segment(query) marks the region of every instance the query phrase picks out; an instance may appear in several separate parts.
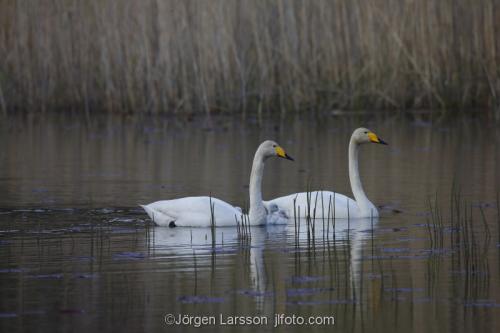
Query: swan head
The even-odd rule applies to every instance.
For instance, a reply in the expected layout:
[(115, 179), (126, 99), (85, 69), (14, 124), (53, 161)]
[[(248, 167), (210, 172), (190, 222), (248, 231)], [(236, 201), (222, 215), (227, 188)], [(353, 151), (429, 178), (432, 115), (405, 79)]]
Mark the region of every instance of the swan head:
[(259, 154), (265, 158), (274, 157), (278, 157), (286, 159), (293, 161), (294, 159), (288, 155), (285, 151), (280, 145), (275, 142), (271, 140), (266, 140), (259, 146), (258, 150), (257, 150)]
[(378, 137), (375, 133), (370, 130), (366, 128), (357, 128), (353, 133), (352, 137), (355, 141), (357, 144), (372, 143), (382, 144), (387, 145), (387, 143)]

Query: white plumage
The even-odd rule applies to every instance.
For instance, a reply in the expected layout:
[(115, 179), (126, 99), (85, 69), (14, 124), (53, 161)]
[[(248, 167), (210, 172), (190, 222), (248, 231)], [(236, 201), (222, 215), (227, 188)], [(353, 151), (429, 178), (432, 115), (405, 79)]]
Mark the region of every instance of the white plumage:
[(270, 200), (264, 204), (268, 205), (273, 204), (277, 206), (279, 210), (292, 217), (296, 214), (300, 217), (306, 217), (307, 215), (326, 218), (329, 216), (339, 218), (362, 218), (379, 217), (378, 211), (374, 204), (368, 199), (362, 187), (358, 166), (358, 157), (359, 147), (361, 144), (370, 143), (387, 144), (371, 131), (365, 128), (358, 128), (353, 133), (349, 145), (349, 175), (352, 191), (354, 195), (354, 200), (344, 195), (330, 191), (314, 191), (310, 193), (309, 200), (307, 192), (296, 193)]
[[(199, 196), (197, 197), (188, 197), (176, 199), (159, 201), (146, 205), (140, 205), (156, 224), (162, 226), (184, 226), (207, 227), (212, 225), (212, 212), (216, 227), (229, 226), (234, 226), (238, 223), (242, 224), (242, 212), (240, 208), (231, 205), (219, 199), (206, 196)], [(250, 199), (250, 207), (248, 216), (245, 216), (245, 221), (251, 225), (274, 224), (288, 223), (288, 217), (286, 213), (279, 210), (276, 205), (265, 205), (262, 201), (261, 186), (265, 160), (270, 157), (278, 157), (293, 160), (276, 142), (266, 140), (258, 148), (255, 154), (251, 172), (249, 189)]]

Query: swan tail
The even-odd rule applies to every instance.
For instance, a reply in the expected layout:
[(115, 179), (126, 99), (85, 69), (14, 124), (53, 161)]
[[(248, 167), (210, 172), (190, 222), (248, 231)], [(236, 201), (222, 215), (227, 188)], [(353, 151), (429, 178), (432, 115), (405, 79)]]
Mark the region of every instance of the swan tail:
[(162, 210), (156, 209), (150, 205), (138, 205), (143, 208), (150, 218), (156, 225), (163, 226), (175, 226), (176, 218), (174, 218)]
[(139, 206), (143, 208), (150, 218), (154, 221), (154, 210), (149, 207), (147, 206), (149, 205), (145, 205), (139, 204)]

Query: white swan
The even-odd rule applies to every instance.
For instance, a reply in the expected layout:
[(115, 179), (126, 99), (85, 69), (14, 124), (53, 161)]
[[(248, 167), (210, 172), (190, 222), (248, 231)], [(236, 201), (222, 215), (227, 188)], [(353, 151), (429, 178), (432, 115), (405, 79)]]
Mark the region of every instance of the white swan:
[[(222, 226), (236, 226), (236, 218), (241, 224), (241, 209), (233, 206), (219, 199), (203, 196), (198, 197), (187, 197), (178, 199), (158, 201), (147, 205), (141, 205), (152, 220), (157, 224), (161, 226), (189, 226), (204, 227), (211, 226), (211, 211), (210, 204), (213, 205), (214, 220), (217, 227)], [(250, 225), (254, 225), (287, 223), (288, 219), (286, 215), (278, 209), (276, 205), (268, 205), (269, 209), (266, 208), (262, 200), (261, 188), (265, 159), (275, 156), (294, 161), (276, 142), (268, 140), (262, 143), (258, 148), (255, 154), (252, 167), (249, 186), (250, 202), (248, 221)]]
[[(358, 168), (358, 151), (361, 144), (368, 143), (387, 144), (371, 131), (365, 128), (358, 128), (352, 134), (349, 145), (349, 175), (351, 187), (355, 200), (341, 194), (328, 191), (318, 191), (310, 192), (309, 201), (311, 205), (308, 205), (308, 196), (307, 192), (297, 193), (277, 198), (264, 203), (266, 205), (276, 205), (279, 210), (290, 216), (296, 216), (305, 217), (309, 214), (312, 218), (316, 207), (315, 218), (327, 218), (329, 213), (332, 218), (334, 213), (336, 218), (349, 218), (378, 217), (378, 211), (374, 204), (370, 202), (365, 193), (362, 186)], [(294, 209), (294, 199), (295, 201), (295, 212)]]

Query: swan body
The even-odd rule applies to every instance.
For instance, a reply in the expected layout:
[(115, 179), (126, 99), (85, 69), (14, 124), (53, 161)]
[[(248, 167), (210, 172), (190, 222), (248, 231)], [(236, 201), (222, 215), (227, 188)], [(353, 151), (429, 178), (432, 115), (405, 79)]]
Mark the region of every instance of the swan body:
[(196, 197), (188, 197), (170, 200), (163, 200), (152, 203), (148, 205), (141, 205), (149, 216), (157, 225), (164, 226), (201, 226), (206, 227), (211, 226), (211, 215), (210, 204), (212, 204), (217, 226), (230, 226), (235, 225), (235, 218), (241, 220), (242, 211), (239, 207), (235, 207), (219, 199), (206, 196), (200, 196)]
[[(366, 209), (369, 213), (366, 217), (363, 210), (360, 209), (356, 201), (344, 195), (330, 191), (320, 191), (313, 191), (308, 194), (307, 192), (296, 193), (274, 199), (264, 203), (269, 204), (273, 204), (277, 206), (279, 210), (288, 216), (306, 217), (308, 215), (318, 218), (334, 218), (356, 218), (369, 217), (371, 212), (374, 218), (378, 216), (378, 212), (376, 208), (373, 204)], [(308, 196), (309, 194), (310, 205), (308, 205)], [(294, 209), (294, 200), (295, 202), (295, 212)], [(309, 206), (310, 211), (307, 210)]]
[[(152, 203), (148, 205), (140, 205), (157, 225), (162, 226), (176, 226), (183, 227), (188, 226), (211, 227), (211, 219), (210, 204), (213, 205), (214, 216), (217, 227), (236, 226), (236, 220), (241, 224), (242, 217), (243, 213), (240, 207), (233, 206), (219, 199), (206, 196), (199, 196), (197, 197), (188, 197), (170, 200), (163, 200)], [(288, 217), (285, 212), (278, 209), (277, 205), (270, 205), (270, 210), (266, 209), (265, 224), (286, 224), (288, 221)], [(250, 221), (251, 226), (257, 224)]]
[(239, 207), (235, 207), (219, 199), (206, 196), (190, 197), (168, 200), (157, 201), (147, 205), (140, 205), (157, 225), (174, 227), (178, 226), (187, 227), (207, 227), (212, 225), (212, 220), (215, 220), (215, 227), (230, 226), (234, 226), (242, 223), (243, 217), (247, 223), (251, 225), (276, 224), (284, 224), (288, 222), (288, 218), (287, 214), (279, 209), (277, 205), (269, 204), (265, 206), (262, 200), (261, 187), (265, 161), (270, 157), (278, 157), (293, 160), (277, 143), (267, 140), (262, 143), (258, 148), (254, 157), (250, 179), (249, 189), (250, 199), (250, 207), (248, 216), (242, 217), (242, 212)]
[(271, 200), (264, 203), (267, 205), (276, 205), (280, 211), (282, 211), (289, 216), (305, 217), (309, 216), (319, 218), (327, 218), (328, 216), (338, 218), (362, 218), (379, 217), (378, 211), (374, 204), (368, 199), (363, 189), (359, 175), (358, 160), (359, 147), (363, 144), (370, 143), (387, 144), (371, 131), (365, 128), (358, 128), (353, 133), (349, 145), (349, 175), (351, 187), (354, 195), (354, 200), (342, 194), (329, 191), (314, 191), (309, 193), (309, 201), (307, 192), (296, 193)]

